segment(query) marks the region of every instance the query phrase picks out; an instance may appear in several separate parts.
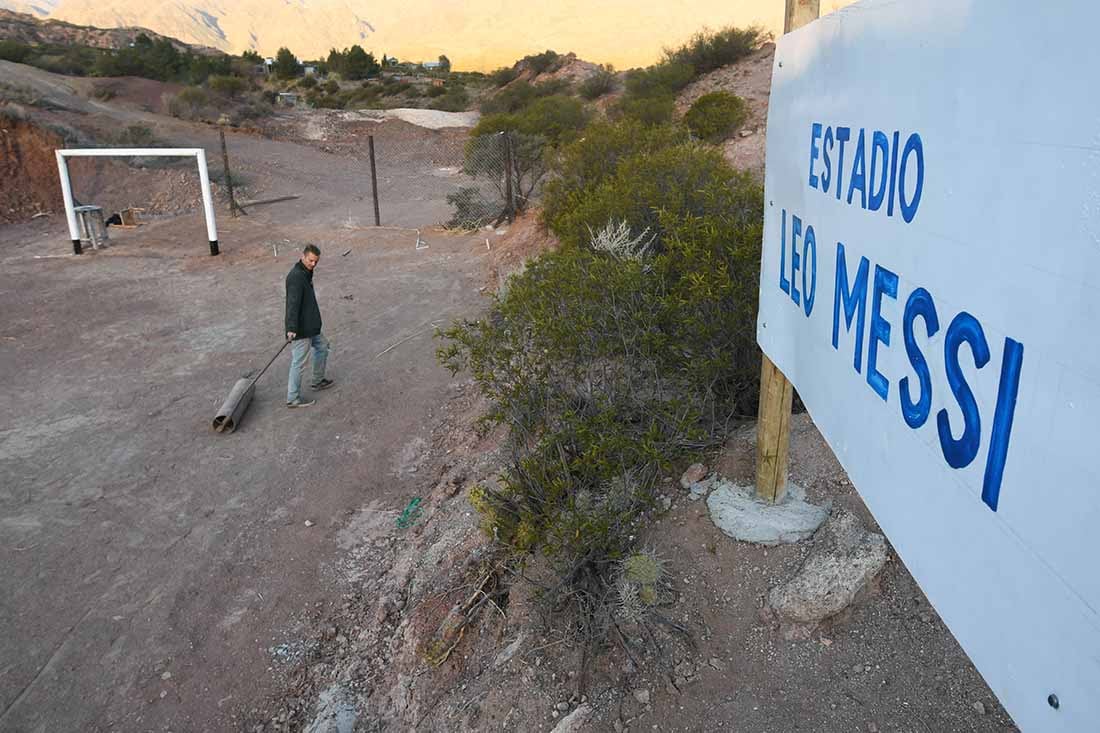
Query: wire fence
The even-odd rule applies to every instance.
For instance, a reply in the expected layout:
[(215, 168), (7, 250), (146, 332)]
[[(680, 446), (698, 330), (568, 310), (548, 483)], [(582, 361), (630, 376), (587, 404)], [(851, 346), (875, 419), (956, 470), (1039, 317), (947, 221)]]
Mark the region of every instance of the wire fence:
[(379, 211), (378, 223), (383, 225), (416, 226), (442, 225), (451, 228), (472, 229), (511, 220), (538, 200), (549, 166), (548, 147), (544, 138), (512, 132), (472, 136), (451, 129), (431, 135), (406, 137), (381, 134), (372, 138), (376, 199)]

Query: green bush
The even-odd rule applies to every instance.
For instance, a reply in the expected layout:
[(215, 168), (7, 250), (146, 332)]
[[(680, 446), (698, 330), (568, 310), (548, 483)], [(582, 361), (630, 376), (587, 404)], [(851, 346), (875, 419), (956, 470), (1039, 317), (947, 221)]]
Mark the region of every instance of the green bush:
[(426, 96), (433, 99), (440, 97), (447, 93), (447, 89), (442, 86), (432, 86), (427, 89)]
[(643, 70), (636, 70), (627, 75), (625, 82), (625, 87), (627, 95), (634, 97), (667, 96), (678, 92), (689, 84), (695, 76), (695, 69), (689, 64), (677, 62), (669, 62), (656, 65)]
[(0, 40), (0, 59), (16, 63), (23, 63), (33, 54), (33, 49), (28, 45), (12, 40)]
[(409, 82), (401, 81), (396, 81), (389, 79), (384, 84), (382, 88), (382, 94), (385, 96), (394, 96), (405, 93), (411, 89), (413, 85)]
[[(470, 96), (464, 87), (458, 86), (452, 86), (447, 88), (444, 94), (433, 99), (429, 104), (429, 108), (443, 111), (458, 112), (466, 111), (470, 105)], [(431, 96), (431, 91), (438, 88), (429, 88), (429, 96)]]
[(521, 64), (525, 64), (536, 75), (555, 71), (561, 68), (564, 61), (562, 57), (553, 50), (548, 50), (539, 54), (526, 56), (522, 59)]
[(621, 118), (637, 121), (647, 125), (663, 125), (672, 122), (675, 109), (675, 98), (670, 94), (653, 96), (637, 97), (630, 95), (624, 95), (615, 105), (613, 109), (614, 114)]
[(521, 112), (513, 114), (497, 114), (484, 116), (471, 132), (474, 137), (504, 131), (514, 131), (533, 136), (540, 136), (555, 144), (565, 142), (573, 138), (587, 124), (588, 116), (582, 102), (568, 97), (554, 96), (538, 100)]
[(519, 76), (519, 70), (515, 66), (511, 67), (503, 67), (491, 72), (488, 77), (491, 83), (497, 87), (502, 87), (514, 81)]
[(692, 39), (678, 49), (665, 51), (665, 63), (685, 64), (692, 66), (697, 74), (703, 74), (735, 62), (747, 56), (769, 39), (770, 35), (761, 28), (753, 27), (742, 29), (728, 27), (716, 32), (705, 30), (696, 34)]
[(695, 135), (709, 142), (718, 143), (726, 139), (744, 123), (748, 114), (747, 106), (742, 98), (724, 91), (716, 91), (702, 96), (695, 101), (685, 115), (684, 122)]
[(297, 86), (302, 89), (309, 90), (314, 88), (319, 84), (315, 76), (305, 76), (297, 82)]
[(548, 223), (564, 244), (582, 245), (589, 236), (589, 230), (610, 221), (626, 221), (633, 232), (648, 230), (655, 238), (654, 245), (661, 252), (669, 239), (676, 234), (679, 222), (692, 218), (709, 220), (734, 207), (733, 186), (740, 183), (735, 173), (724, 161), (718, 151), (689, 143), (685, 143), (623, 159), (612, 175), (573, 198), (568, 208), (555, 203), (552, 209), (558, 215)]
[(687, 134), (683, 129), (671, 126), (646, 126), (635, 120), (624, 120), (617, 123), (603, 121), (595, 123), (586, 129), (583, 138), (562, 148), (554, 178), (547, 184), (543, 199), (543, 222), (552, 229), (563, 230), (562, 217), (581, 204), (586, 197), (602, 183), (614, 176), (623, 161), (647, 155), (687, 142)]
[(168, 107), (169, 114), (176, 117), (192, 120), (200, 119), (207, 115), (211, 102), (210, 96), (206, 90), (200, 87), (192, 86), (182, 90), (169, 100)]
[(581, 83), (578, 90), (581, 96), (588, 100), (595, 100), (613, 91), (616, 85), (616, 78), (612, 69), (605, 65)]
[[(564, 152), (560, 174), (567, 180), (589, 180), (588, 193), (599, 201), (583, 213), (584, 236), (567, 239), (559, 252), (541, 256), (511, 280), (483, 319), (457, 323), (445, 333), (439, 359), (453, 371), (468, 371), (490, 403), (485, 424), (510, 428), (512, 459), (497, 488), (479, 486), (470, 496), (488, 534), (521, 556), (541, 550), (558, 574), (563, 598), (588, 597), (587, 614), (602, 607), (592, 596), (636, 544), (642, 512), (653, 504), (655, 476), (693, 448), (719, 441), (729, 416), (755, 412), (759, 366), (755, 329), (763, 206), (762, 189), (749, 175), (732, 171), (714, 151), (675, 141), (676, 132), (656, 132), (628, 122), (619, 131), (603, 125)], [(625, 219), (621, 229), (641, 238), (657, 232), (659, 246), (624, 256), (593, 251), (591, 232)], [(600, 171), (584, 145), (596, 134), (606, 149), (627, 150), (631, 133), (644, 137), (610, 172)]]
[(132, 147), (150, 147), (158, 144), (159, 142), (152, 129), (144, 125), (137, 124), (130, 125), (114, 136), (114, 144), (119, 146)]
[(523, 110), (541, 98), (553, 96), (562, 96), (567, 94), (571, 86), (568, 80), (551, 80), (533, 85), (524, 80), (516, 82), (506, 89), (483, 101), (480, 108), (482, 114), (514, 113)]
[(330, 80), (321, 85), (321, 87), (325, 93), (332, 95), (340, 92), (340, 87), (339, 83), (334, 80)]
[(207, 81), (208, 88), (215, 93), (228, 98), (236, 98), (242, 95), (248, 87), (248, 83), (243, 78), (227, 75), (212, 75)]

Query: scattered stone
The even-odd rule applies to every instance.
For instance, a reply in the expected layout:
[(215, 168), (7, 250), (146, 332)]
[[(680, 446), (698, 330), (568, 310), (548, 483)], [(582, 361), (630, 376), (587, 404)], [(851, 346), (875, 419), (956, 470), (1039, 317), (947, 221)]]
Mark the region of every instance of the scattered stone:
[(714, 669), (719, 671), (723, 669), (723, 665), (720, 659), (715, 657), (711, 657), (709, 661), (709, 665)]
[(501, 668), (514, 658), (517, 653), (526, 639), (526, 634), (521, 634), (497, 655), (492, 665), (497, 668)]
[(569, 708), (569, 704), (563, 701), (556, 704), (557, 710), (561, 712), (566, 712)]
[(861, 674), (863, 671), (863, 665), (861, 664), (857, 664), (852, 668), (852, 672), (855, 674)]
[(884, 566), (887, 558), (887, 545), (882, 535), (865, 531), (856, 515), (839, 509), (827, 525), (825, 534), (794, 578), (770, 591), (764, 615), (780, 622), (783, 635), (788, 639), (810, 639), (820, 623), (844, 610), (868, 587)]
[(750, 136), (754, 133), (753, 132), (752, 130), (745, 129), (745, 130), (740, 130), (739, 135), (741, 138), (745, 138)]
[(640, 688), (633, 691), (633, 695), (637, 702), (644, 705), (650, 703), (650, 693), (648, 689)]
[(682, 689), (688, 684), (688, 680), (685, 677), (679, 676), (675, 678), (674, 683), (678, 689)]
[(167, 695), (168, 694), (167, 691), (162, 690), (160, 693), (159, 697), (162, 699), (164, 699)]
[(691, 485), (690, 490), (690, 501), (696, 501), (706, 496), (706, 495), (714, 483), (714, 480), (704, 480)]
[(689, 678), (695, 674), (696, 668), (691, 662), (686, 661), (676, 665), (674, 672), (680, 677)]
[(980, 715), (986, 715), (986, 709), (984, 705), (981, 701), (975, 701), (972, 706), (975, 711)]
[(703, 480), (707, 474), (707, 467), (700, 463), (693, 464), (685, 471), (680, 480), (681, 486), (685, 489), (689, 489), (695, 484)]
[(829, 506), (820, 507), (806, 502), (804, 490), (794, 484), (788, 484), (788, 492), (783, 502), (774, 505), (756, 500), (753, 487), (742, 487), (725, 480), (714, 481), (714, 489), (706, 501), (712, 522), (727, 535), (737, 540), (770, 546), (797, 542), (811, 537), (828, 517)]
[(661, 495), (658, 499), (658, 505), (662, 513), (667, 512), (671, 509), (672, 504), (672, 500), (666, 495)]
[(314, 526), (314, 522), (310, 520), (305, 520), (304, 525), (306, 527), (312, 527)]
[(623, 725), (618, 718), (613, 721), (613, 726), (616, 733), (622, 733), (625, 729)]
[(561, 719), (553, 729), (551, 733), (580, 733), (590, 717), (593, 711), (591, 707), (585, 703), (576, 708), (573, 712)]

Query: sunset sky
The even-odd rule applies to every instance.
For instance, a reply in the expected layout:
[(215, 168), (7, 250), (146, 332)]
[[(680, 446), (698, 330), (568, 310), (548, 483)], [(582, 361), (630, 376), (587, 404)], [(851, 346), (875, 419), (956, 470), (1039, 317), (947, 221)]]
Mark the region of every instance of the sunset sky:
[[(510, 64), (524, 55), (550, 49), (563, 53), (573, 51), (586, 60), (614, 64), (618, 69), (648, 65), (659, 58), (662, 48), (678, 45), (704, 27), (760, 25), (778, 35), (782, 29), (784, 0), (665, 0), (647, 3), (636, 0), (558, 0), (524, 3), (500, 0), (404, 0), (398, 3), (381, 3), (374, 0), (298, 0), (283, 2), (268, 0), (48, 0), (37, 7), (56, 3), (50, 17), (103, 27), (124, 25), (143, 26), (187, 41), (239, 52), (252, 47), (268, 56), (284, 45), (303, 58), (322, 57), (329, 49), (358, 43), (378, 55), (384, 53), (411, 61), (432, 60), (447, 53), (457, 70), (486, 70)], [(852, 0), (822, 0), (823, 15)], [(0, 5), (27, 5), (26, 0), (0, 0)]]

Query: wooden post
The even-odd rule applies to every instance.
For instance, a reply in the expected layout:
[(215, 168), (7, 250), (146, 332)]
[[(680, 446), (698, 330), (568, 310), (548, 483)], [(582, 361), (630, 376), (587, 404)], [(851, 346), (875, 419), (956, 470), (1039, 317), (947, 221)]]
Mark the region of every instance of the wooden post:
[(372, 134), (368, 139), (371, 174), (373, 202), (375, 222), (375, 227), (380, 226), (379, 197), (376, 170), (376, 162), (374, 140)]
[(820, 0), (786, 0), (784, 34), (788, 33), (809, 23), (818, 18), (820, 14)]
[[(786, 497), (790, 435), (789, 430), (793, 396), (793, 386), (781, 371), (764, 354), (762, 362), (758, 419), (756, 489), (757, 497), (772, 504), (781, 502)], [(784, 33), (790, 32), (818, 18), (820, 13), (820, 0), (785, 0), (785, 16)]]
[(229, 160), (227, 152), (227, 148), (223, 126), (219, 125), (219, 129), (224, 176), (230, 203), (230, 212), (232, 217), (236, 217), (240, 214), (246, 213), (235, 200), (232, 177), (229, 165)]

